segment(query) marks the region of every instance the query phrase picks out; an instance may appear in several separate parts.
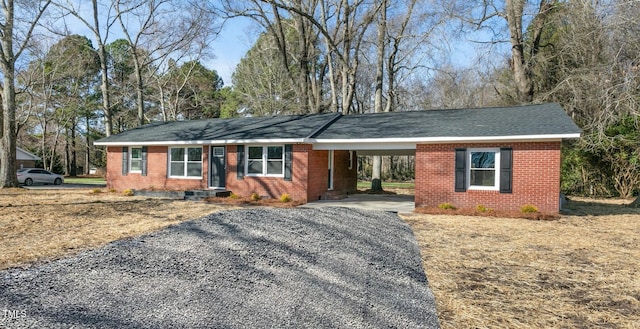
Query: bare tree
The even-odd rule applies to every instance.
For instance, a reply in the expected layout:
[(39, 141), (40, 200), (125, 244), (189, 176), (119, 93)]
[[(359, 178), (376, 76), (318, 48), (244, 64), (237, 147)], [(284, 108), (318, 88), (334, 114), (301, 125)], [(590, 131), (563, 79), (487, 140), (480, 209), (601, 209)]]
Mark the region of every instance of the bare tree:
[(0, 70), (3, 76), (2, 91), (2, 115), (0, 121), (0, 188), (17, 186), (16, 167), (16, 140), (17, 136), (16, 123), (16, 82), (15, 75), (16, 63), (27, 47), (33, 34), (38, 22), (45, 12), (51, 0), (35, 1), (24, 1), (4, 0), (0, 5), (2, 12), (0, 19)]
[(323, 110), (323, 90), (324, 68), (320, 66), (320, 50), (318, 49), (319, 35), (317, 30), (306, 17), (312, 17), (318, 6), (317, 1), (275, 1), (253, 0), (242, 2), (226, 0), (222, 2), (222, 9), (229, 18), (239, 16), (250, 18), (260, 26), (268, 34), (276, 49), (279, 63), (288, 80), (287, 84), (294, 88), (295, 96), (295, 102), (300, 113), (316, 113)]
[[(306, 40), (305, 51), (299, 52), (296, 59), (291, 58), (286, 43), (278, 42), (278, 48), (287, 66), (297, 62), (300, 68), (294, 72), (305, 71), (310, 83), (300, 83), (302, 77), (292, 79), (296, 86), (303, 86), (297, 90), (298, 98), (306, 97), (311, 102), (315, 102), (315, 110), (321, 110), (321, 105), (315, 100), (320, 99), (325, 69), (317, 68), (314, 73), (313, 65), (307, 65), (311, 49), (316, 49), (315, 40), (319, 38), (324, 42), (324, 49), (320, 49), (323, 55), (313, 55), (320, 56), (324, 59), (331, 90), (329, 107), (331, 111), (350, 112), (355, 93), (357, 68), (360, 62), (359, 54), (366, 32), (374, 21), (379, 6), (360, 0), (354, 2), (331, 0), (309, 0), (301, 1), (279, 0), (251, 0), (247, 5), (229, 0), (227, 0), (223, 9), (233, 16), (242, 15), (253, 19), (278, 40), (283, 40), (281, 30), (283, 21), (289, 19), (294, 21), (298, 33), (304, 33), (301, 41)], [(314, 95), (309, 97), (306, 90), (312, 90)]]
[(473, 28), (473, 31), (484, 30), (483, 35), (489, 35), (490, 40), (475, 40), (480, 44), (499, 44), (508, 43), (510, 47), (510, 55), (509, 66), (512, 74), (516, 96), (513, 102), (522, 103), (529, 103), (533, 101), (535, 93), (534, 80), (534, 69), (538, 54), (542, 45), (542, 33), (553, 11), (559, 4), (560, 0), (488, 0), (481, 3), (462, 1), (457, 2), (448, 8), (452, 16), (460, 19)]
[[(145, 124), (145, 99), (144, 94), (145, 84), (144, 73), (151, 65), (156, 67), (148, 70), (151, 74), (155, 74), (156, 69), (162, 66), (170, 56), (177, 60), (187, 56), (196, 54), (200, 57), (208, 46), (212, 36), (217, 33), (212, 10), (204, 7), (196, 1), (162, 0), (137, 0), (133, 1), (115, 0), (116, 15), (122, 31), (132, 50), (137, 98), (137, 113), (138, 125)], [(189, 60), (198, 59), (193, 57)]]
[(101, 83), (100, 87), (102, 95), (102, 111), (104, 115), (105, 135), (110, 136), (113, 132), (113, 117), (111, 101), (111, 96), (108, 67), (108, 59), (105, 46), (116, 21), (116, 17), (114, 13), (114, 5), (113, 1), (98, 2), (98, 0), (91, 0), (91, 10), (87, 11), (82, 5), (87, 2), (80, 0), (76, 1), (72, 0), (57, 0), (53, 3), (61, 12), (62, 16), (71, 15), (77, 19), (93, 33), (93, 37), (96, 44), (100, 62)]

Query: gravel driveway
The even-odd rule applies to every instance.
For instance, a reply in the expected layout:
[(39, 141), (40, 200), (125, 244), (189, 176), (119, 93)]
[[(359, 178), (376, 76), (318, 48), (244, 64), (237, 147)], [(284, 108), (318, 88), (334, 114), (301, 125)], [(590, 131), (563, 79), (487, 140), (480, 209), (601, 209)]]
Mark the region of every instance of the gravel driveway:
[(255, 208), (220, 212), (148, 235), (121, 241), (68, 258), (25, 270), (0, 271), (0, 327), (17, 328), (338, 328), (439, 328), (434, 302), (422, 267), (417, 243), (408, 225), (391, 213), (339, 208), (305, 209), (272, 209)]

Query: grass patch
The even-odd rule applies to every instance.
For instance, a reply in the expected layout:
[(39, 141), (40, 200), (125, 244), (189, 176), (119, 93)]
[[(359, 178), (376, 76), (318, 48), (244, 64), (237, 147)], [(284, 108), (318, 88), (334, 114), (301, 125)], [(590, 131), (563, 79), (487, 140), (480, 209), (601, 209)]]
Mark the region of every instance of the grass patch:
[(640, 276), (637, 271), (640, 257), (640, 209), (635, 209), (619, 204), (585, 200), (571, 200), (568, 206), (569, 212), (556, 221), (534, 221), (496, 217), (436, 215), (415, 214), (404, 216), (404, 220), (411, 226), (420, 246), (423, 264), (436, 299), (437, 309), (442, 328), (636, 328), (640, 326)]
[[(382, 185), (383, 189), (415, 189), (415, 183), (413, 182), (384, 182), (383, 180)], [(371, 182), (369, 181), (358, 181), (357, 185), (357, 189), (360, 190), (366, 190), (371, 188)]]
[(76, 177), (65, 177), (64, 181), (66, 185), (67, 184), (72, 184), (91, 185), (106, 185), (106, 182), (104, 178), (100, 177), (85, 177), (80, 176)]

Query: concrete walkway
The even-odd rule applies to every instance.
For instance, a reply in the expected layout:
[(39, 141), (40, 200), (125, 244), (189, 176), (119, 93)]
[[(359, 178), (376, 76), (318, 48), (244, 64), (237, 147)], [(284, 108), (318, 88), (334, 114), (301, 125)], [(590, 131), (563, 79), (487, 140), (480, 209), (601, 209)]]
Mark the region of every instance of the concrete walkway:
[(342, 207), (393, 212), (398, 213), (410, 213), (414, 211), (415, 207), (413, 195), (392, 195), (370, 194), (354, 194), (339, 200), (324, 200), (314, 201), (301, 206), (299, 207), (310, 208), (333, 207)]

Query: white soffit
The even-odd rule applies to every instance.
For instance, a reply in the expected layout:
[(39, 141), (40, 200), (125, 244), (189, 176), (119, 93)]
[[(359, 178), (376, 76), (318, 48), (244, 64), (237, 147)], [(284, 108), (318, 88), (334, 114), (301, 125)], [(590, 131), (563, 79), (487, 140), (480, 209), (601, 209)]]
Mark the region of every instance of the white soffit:
[(309, 142), (314, 145), (314, 149), (321, 150), (407, 150), (411, 149), (415, 150), (417, 144), (434, 144), (457, 143), (484, 143), (527, 142), (560, 141), (564, 139), (579, 138), (581, 134), (558, 134), (554, 135), (532, 135), (510, 136), (489, 136), (467, 137), (435, 137), (413, 138), (383, 138), (377, 139), (373, 138), (367, 139), (316, 139)]

